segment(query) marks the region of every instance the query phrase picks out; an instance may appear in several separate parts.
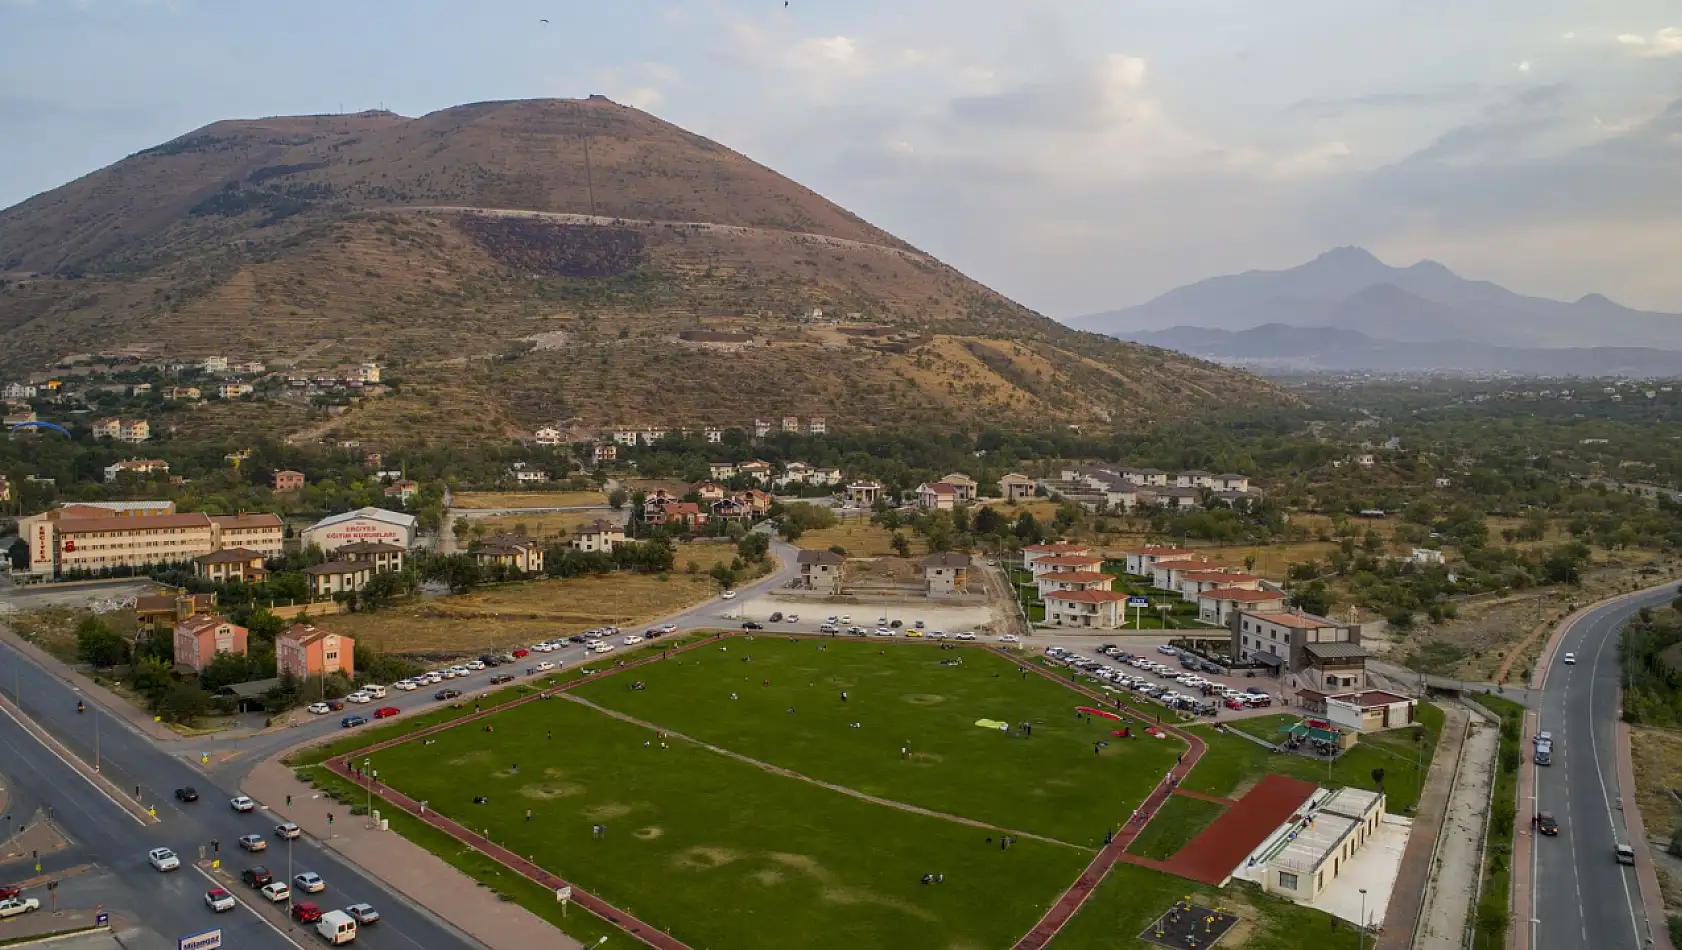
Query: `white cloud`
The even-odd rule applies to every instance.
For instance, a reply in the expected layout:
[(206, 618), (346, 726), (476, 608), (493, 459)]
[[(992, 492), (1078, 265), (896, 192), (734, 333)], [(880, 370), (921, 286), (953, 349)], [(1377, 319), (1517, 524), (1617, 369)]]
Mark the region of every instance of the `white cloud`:
[(645, 62), (603, 71), (596, 76), (596, 83), (611, 99), (644, 111), (652, 111), (666, 102), (666, 91), (680, 82), (680, 73), (669, 65), (653, 62)]
[(1625, 47), (1634, 55), (1645, 58), (1658, 58), (1673, 55), (1682, 54), (1682, 27), (1669, 27), (1658, 30), (1650, 36), (1633, 33), (1620, 34), (1617, 38), (1617, 42)]
[(1529, 73), (1532, 69), (1532, 63), (1527, 59), (1516, 64), (1515, 69), (1521, 73)]

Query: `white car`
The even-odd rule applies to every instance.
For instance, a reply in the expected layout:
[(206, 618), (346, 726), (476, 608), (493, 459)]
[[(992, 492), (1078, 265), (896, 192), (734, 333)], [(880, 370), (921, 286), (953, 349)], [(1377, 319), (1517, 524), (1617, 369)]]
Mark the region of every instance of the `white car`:
[(405, 679), (393, 684), (393, 688), (403, 691), (411, 691), (417, 689), (418, 685), (411, 680)]
[(850, 625), (852, 622), (850, 615), (841, 615), (837, 622), (842, 625)]
[(675, 623), (665, 623), (659, 628), (662, 634), (670, 634), (675, 632), (678, 628)]
[(41, 907), (39, 900), (35, 898), (24, 898), (19, 897), (0, 900), (0, 919), (7, 918), (37, 910)]
[(459, 675), (465, 675), (465, 673), (458, 674), (455, 670), (452, 669), (443, 671), (441, 675), (443, 679), (447, 680), (456, 678)]
[(1179, 651), (1175, 648), (1168, 645), (1159, 645), (1157, 648), (1157, 652), (1164, 655), (1171, 656), (1179, 656)]
[(1567, 665), (1575, 665), (1576, 659), (1575, 654), (1569, 652), (1564, 654), (1563, 659), (1563, 663)]
[(450, 667), (450, 671), (459, 677), (466, 676), (473, 672), (468, 667), (460, 665)]
[(275, 881), (262, 887), (260, 893), (272, 903), (279, 903), (290, 899), (291, 893), (289, 885), (282, 881)]
[(176, 854), (168, 848), (157, 848), (148, 852), (149, 863), (158, 871), (165, 872), (179, 869), (180, 861)]
[(966, 641), (972, 641), (976, 639), (974, 632), (963, 632), (955, 635), (955, 640)]
[(892, 637), (897, 635), (891, 628), (885, 627), (877, 627), (874, 634), (879, 637)]
[(722, 599), (734, 599), (737, 593), (733, 590), (725, 590), (720, 595)]
[(826, 619), (826, 623), (835, 624), (839, 622), (839, 617), (836, 615), (831, 615)]
[(1019, 643), (1020, 641), (1016, 635), (1010, 634), (1003, 634), (998, 637), (998, 641), (1004, 643)]
[(533, 668), (539, 672), (545, 672), (555, 669), (555, 663), (548, 661), (540, 661)]
[(465, 669), (469, 671), (479, 671), (485, 669), (485, 664), (479, 660), (474, 660), (464, 665)]
[(426, 680), (427, 684), (431, 685), (440, 683), (443, 678), (443, 673), (436, 671), (426, 674)]
[(542, 652), (544, 653), (551, 652), (555, 649), (553, 644), (545, 642), (532, 645), (530, 649), (535, 652)]
[(230, 800), (230, 805), (236, 812), (245, 813), (253, 811), (256, 807), (256, 803), (251, 798), (241, 795)]
[(941, 640), (947, 639), (947, 634), (943, 631), (936, 630), (928, 634), (929, 638)]
[(317, 702), (310, 704), (307, 708), (308, 712), (315, 715), (323, 715), (331, 712), (330, 706), (324, 702)]
[(358, 925), (365, 926), (375, 923), (380, 919), (380, 914), (374, 907), (366, 903), (355, 903), (344, 908), (344, 912), (353, 918)]
[(325, 882), (316, 872), (301, 872), (294, 876), (293, 884), (300, 890), (306, 893), (317, 893), (325, 889)]
[(825, 633), (834, 634), (839, 632), (839, 628), (835, 625), (830, 623), (825, 623), (820, 625), (819, 630), (820, 633)]
[(636, 645), (644, 642), (643, 637), (636, 635), (628, 635), (622, 639), (623, 645), (630, 646)]
[(371, 702), (373, 698), (369, 693), (361, 691), (357, 691), (351, 693), (345, 697), (346, 701), (351, 703), (364, 704)]
[(799, 622), (799, 618), (797, 614), (791, 614), (786, 615), (785, 620), (790, 623), (795, 623)]
[(603, 654), (611, 652), (615, 649), (615, 645), (607, 642), (601, 642), (592, 648), (593, 652)]
[(214, 911), (219, 913), (232, 910), (237, 906), (237, 902), (231, 893), (222, 887), (216, 887), (206, 892), (204, 899), (206, 904)]
[(274, 830), (277, 836), (283, 839), (288, 840), (297, 839), (301, 834), (301, 829), (297, 824), (290, 822), (284, 822), (277, 825)]

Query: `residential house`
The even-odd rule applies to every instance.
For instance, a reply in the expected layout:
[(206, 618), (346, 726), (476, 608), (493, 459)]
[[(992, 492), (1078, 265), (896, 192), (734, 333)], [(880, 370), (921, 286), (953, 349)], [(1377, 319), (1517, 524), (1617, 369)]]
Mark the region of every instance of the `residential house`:
[(1043, 600), (1050, 593), (1061, 591), (1080, 591), (1089, 590), (1110, 591), (1115, 576), (1094, 571), (1053, 571), (1044, 573), (1035, 578), (1039, 596)]
[(1045, 596), (1045, 623), (1051, 626), (1102, 629), (1120, 629), (1123, 619), (1123, 607), (1128, 597), (1127, 593), (1099, 590), (1052, 591)]
[(645, 495), (642, 505), (643, 520), (650, 524), (662, 524), (663, 514), (664, 509), (670, 505), (677, 502), (677, 498), (665, 489), (658, 489)]
[(842, 473), (840, 469), (835, 467), (816, 467), (811, 472), (808, 480), (808, 484), (829, 486), (838, 484), (842, 482)]
[[(679, 524), (686, 525), (690, 530), (694, 530), (706, 524), (709, 512), (696, 503), (674, 502), (665, 506), (662, 511), (662, 520), (658, 523)], [(656, 524), (650, 520), (650, 524)]]
[(636, 446), (638, 439), (638, 430), (631, 428), (619, 427), (612, 430), (612, 441), (617, 445), (632, 447)]
[(938, 482), (919, 485), (917, 492), (918, 507), (924, 510), (937, 511), (950, 511), (956, 506), (960, 489), (948, 483)]
[(129, 390), (131, 395), (137, 396), (150, 394), (154, 386), (150, 383), (135, 383), (130, 386)]
[(1198, 596), (1206, 591), (1226, 587), (1232, 587), (1258, 590), (1262, 587), (1260, 578), (1242, 572), (1220, 569), (1214, 570), (1195, 570), (1180, 573), (1177, 589), (1183, 599), (1189, 602), (1196, 602)]
[(708, 427), (703, 430), (705, 441), (709, 444), (721, 444), (723, 437), (723, 430), (716, 427)]
[(769, 483), (772, 467), (769, 463), (758, 460), (754, 460), (740, 464), (737, 468), (737, 474), (762, 483)]
[(999, 485), (1002, 496), (1008, 501), (1022, 501), (1031, 499), (1035, 492), (1035, 481), (1027, 476), (1011, 473), (999, 478)]
[(211, 356), (204, 359), (200, 365), (200, 369), (207, 374), (217, 374), (229, 372), (229, 359), (225, 356)]
[(594, 552), (611, 553), (627, 540), (623, 525), (612, 521), (598, 519), (574, 529), (570, 544), (574, 550), (589, 553)]
[(599, 466), (609, 462), (613, 462), (617, 460), (618, 443), (613, 442), (595, 443), (591, 449), (591, 456), (592, 464)]
[(17, 402), (24, 402), (37, 398), (37, 388), (34, 384), (26, 382), (13, 382), (7, 384), (0, 392), (0, 399)]
[(22, 425), (38, 421), (37, 413), (26, 407), (9, 408), (0, 417), (0, 423), (9, 429)]
[(770, 435), (772, 428), (772, 423), (765, 420), (754, 419), (754, 437), (757, 439), (764, 439)]
[(1250, 492), (1250, 481), (1248, 476), (1234, 473), (1224, 473), (1214, 477), (1214, 483), (1211, 487), (1218, 491), (1246, 493)]
[(1039, 556), (1028, 562), (1027, 567), (1035, 580), (1048, 573), (1065, 572), (1097, 571), (1103, 567), (1105, 559), (1100, 556), (1087, 554), (1083, 555), (1070, 555)]
[(1258, 613), (1273, 613), (1285, 610), (1285, 596), (1273, 590), (1227, 587), (1205, 590), (1195, 598), (1199, 608), (1199, 620), (1205, 623), (1226, 626), (1230, 615), (1237, 610), (1248, 610)]
[(1207, 472), (1196, 470), (1189, 470), (1178, 473), (1175, 477), (1174, 487), (1189, 488), (1215, 488), (1215, 476)]
[(709, 467), (709, 477), (715, 480), (728, 480), (734, 477), (736, 473), (736, 464), (731, 462), (710, 462)]
[(1360, 646), (1360, 627), (1300, 612), (1265, 612), (1247, 609), (1231, 611), (1227, 619), (1231, 640), (1231, 655), (1237, 659), (1254, 661), (1277, 671), (1298, 674), (1304, 681), (1322, 687), (1364, 689), (1366, 685), (1365, 668), (1366, 652)]
[(650, 446), (665, 439), (670, 431), (664, 427), (649, 427), (641, 430), (637, 433), (637, 438), (642, 444)]
[(978, 495), (978, 483), (962, 473), (951, 473), (941, 479), (941, 483), (951, 486), (956, 491), (956, 502), (960, 504), (966, 504), (974, 501)]
[(1165, 508), (1177, 510), (1195, 510), (1203, 507), (1203, 493), (1206, 489), (1169, 486), (1150, 490), (1155, 496), (1155, 502)]
[(265, 558), (262, 553), (241, 548), (228, 548), (193, 558), (195, 576), (216, 583), (240, 582), (250, 584), (263, 583), (269, 575), (265, 565)]
[(747, 507), (751, 515), (755, 517), (763, 517), (768, 515), (773, 502), (772, 496), (766, 492), (758, 489), (749, 489), (738, 496), (739, 500)]
[(1195, 555), (1197, 550), (1162, 546), (1148, 546), (1124, 552), (1125, 571), (1131, 575), (1150, 577), (1155, 564), (1160, 560), (1181, 558)]
[(175, 663), (198, 672), (205, 670), (219, 653), (227, 653), (239, 656), (247, 655), (247, 628), (230, 622), (227, 618), (219, 615), (201, 615), (188, 618), (176, 624), (173, 629), (174, 655)]
[(801, 550), (797, 557), (799, 572), (797, 586), (809, 590), (821, 591), (831, 595), (838, 594), (845, 561), (843, 556), (827, 550)]
[(223, 399), (233, 399), (249, 395), (254, 391), (252, 386), (242, 382), (228, 381), (218, 385), (218, 396)]
[(332, 633), (309, 624), (297, 624), (275, 637), (277, 676), (289, 673), (301, 679), (339, 673), (354, 678), (354, 639), (348, 636)]
[(845, 502), (850, 506), (865, 508), (874, 507), (883, 497), (884, 487), (877, 481), (857, 481), (847, 485), (845, 492)]
[(728, 493), (726, 488), (714, 482), (705, 482), (697, 485), (694, 490), (701, 502), (710, 505), (715, 502), (722, 500)]
[(1371, 732), (1411, 725), (1416, 722), (1416, 701), (1405, 696), (1380, 690), (1371, 690), (1329, 694), (1315, 689), (1303, 689), (1298, 691), (1301, 706), (1309, 712), (1325, 718), (1333, 724), (1358, 732)]
[(214, 611), (217, 605), (216, 593), (189, 594), (179, 592), (170, 594), (139, 595), (133, 607), (137, 623), (142, 627), (154, 630), (173, 628), (176, 624), (191, 617), (208, 614)]
[(12, 500), (12, 493), (11, 486), (7, 478), (4, 474), (0, 474), (0, 502), (7, 502)]
[(1154, 487), (1169, 487), (1169, 474), (1162, 470), (1151, 468), (1136, 469), (1132, 468), (1124, 468), (1120, 473), (1125, 479), (1141, 486)]
[(112, 464), (104, 469), (104, 481), (113, 483), (125, 475), (135, 476), (144, 478), (160, 474), (167, 475), (169, 471), (169, 463), (158, 459), (129, 459)]
[(1441, 565), (1445, 563), (1445, 557), (1442, 551), (1433, 549), (1414, 548), (1411, 552), (1409, 559), (1415, 564), (1424, 565)]
[(751, 518), (751, 510), (739, 496), (732, 496), (712, 503), (709, 507), (710, 517), (717, 520), (733, 521), (742, 521)]
[(972, 559), (966, 554), (946, 552), (939, 552), (928, 556), (919, 561), (924, 577), (926, 592), (932, 596), (969, 594), (968, 577)]
[(790, 434), (798, 434), (800, 430), (798, 417), (794, 416), (786, 416), (782, 418), (781, 427), (782, 432)]
[(1194, 556), (1186, 556), (1178, 558), (1159, 560), (1151, 569), (1152, 585), (1156, 589), (1179, 592), (1181, 576), (1188, 572), (1213, 570), (1213, 565), (1205, 558)]
[(199, 613), (179, 620), (173, 627), (173, 648), (175, 665), (178, 671), (185, 669), (199, 674), (211, 665), (217, 655), (224, 653), (240, 656), (247, 656), (248, 628), (232, 623), (224, 616), (207, 613)]
[(404, 568), (407, 549), (400, 545), (388, 542), (365, 540), (342, 545), (335, 552), (345, 561), (370, 564), (375, 575), (391, 572), (401, 572)]
[(824, 435), (828, 431), (825, 417), (811, 417), (807, 423), (806, 430), (808, 435)]
[(779, 487), (785, 487), (792, 484), (807, 484), (811, 478), (812, 468), (807, 462), (795, 461), (787, 464), (784, 468), (783, 473), (775, 478), (775, 484)]
[(1059, 542), (1043, 544), (1030, 545), (1023, 547), (1023, 566), (1031, 570), (1035, 561), (1045, 558), (1072, 556), (1091, 556), (1091, 549), (1089, 545), (1073, 544)]
[(374, 574), (373, 566), (370, 562), (341, 560), (306, 567), (303, 571), (313, 597), (325, 597), (352, 593), (361, 589)]
[(477, 545), (472, 552), (475, 559), (481, 566), (502, 565), (530, 574), (542, 573), (544, 565), (544, 546), (536, 540), (514, 535), (498, 535)]
[(202, 397), (201, 391), (198, 387), (188, 386), (176, 386), (167, 388), (162, 391), (164, 399), (168, 401), (199, 401)]
[(403, 504), (407, 504), (418, 492), (420, 487), (417, 481), (406, 479), (401, 479), (384, 488), (384, 496), (388, 499), (393, 499)]
[(543, 426), (534, 431), (534, 444), (550, 447), (562, 445), (562, 436), (560, 430), (552, 426)]
[(509, 474), (519, 485), (537, 484), (549, 481), (548, 473), (525, 462), (515, 462), (510, 466)]
[(287, 470), (275, 473), (273, 484), (274, 492), (288, 492), (301, 490), (305, 486), (306, 478), (303, 473), (291, 470)]

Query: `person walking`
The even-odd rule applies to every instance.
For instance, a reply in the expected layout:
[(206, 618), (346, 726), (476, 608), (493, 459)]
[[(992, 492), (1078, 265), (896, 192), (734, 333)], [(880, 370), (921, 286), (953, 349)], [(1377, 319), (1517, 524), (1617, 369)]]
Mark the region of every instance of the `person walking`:
[(525, 811), (525, 821), (529, 823), (532, 819), (532, 809), (528, 808)]

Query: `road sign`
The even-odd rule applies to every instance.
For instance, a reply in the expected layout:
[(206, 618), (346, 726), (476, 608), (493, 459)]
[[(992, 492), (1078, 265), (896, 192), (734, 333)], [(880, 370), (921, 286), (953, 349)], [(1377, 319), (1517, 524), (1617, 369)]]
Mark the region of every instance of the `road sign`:
[(557, 901), (562, 902), (569, 901), (572, 895), (572, 886), (567, 886), (557, 887), (555, 892)]
[(1147, 597), (1142, 597), (1134, 596), (1128, 598), (1127, 605), (1131, 607), (1146, 607), (1151, 603)]
[(223, 946), (221, 929), (217, 929), (197, 934), (180, 938), (178, 945), (178, 950), (219, 950)]
[(109, 923), (109, 913), (101, 912), (96, 914), (95, 921), (96, 924), (104, 925)]

